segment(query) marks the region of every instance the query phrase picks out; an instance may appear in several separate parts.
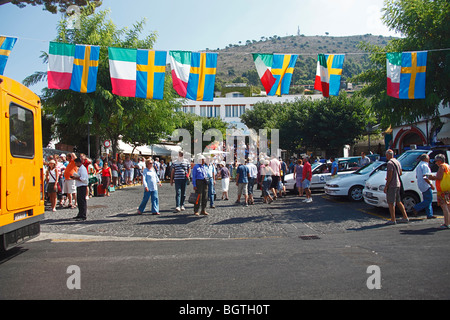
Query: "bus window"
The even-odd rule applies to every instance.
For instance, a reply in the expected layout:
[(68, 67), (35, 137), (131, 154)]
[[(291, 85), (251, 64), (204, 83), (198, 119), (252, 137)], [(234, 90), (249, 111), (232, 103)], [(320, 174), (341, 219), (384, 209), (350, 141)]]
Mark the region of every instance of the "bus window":
[(19, 106), (15, 104), (11, 103), (9, 111), (10, 127), (10, 152), (13, 157), (28, 158), (34, 158), (34, 121), (33, 112), (30, 110)]

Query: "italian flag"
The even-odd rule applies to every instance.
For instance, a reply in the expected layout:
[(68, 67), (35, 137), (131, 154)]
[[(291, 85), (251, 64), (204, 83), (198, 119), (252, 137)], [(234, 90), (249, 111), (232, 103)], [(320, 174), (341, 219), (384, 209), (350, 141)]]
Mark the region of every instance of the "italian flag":
[(327, 59), (324, 54), (319, 54), (318, 57), (317, 67), (315, 81), (314, 89), (322, 92), (324, 97), (329, 97), (329, 74), (327, 64)]
[(258, 74), (263, 85), (266, 91), (266, 94), (270, 92), (272, 87), (276, 81), (276, 78), (272, 74), (271, 70), (273, 62), (273, 54), (253, 54), (253, 58)]
[(387, 67), (387, 94), (392, 97), (399, 98), (400, 86), (401, 64), (402, 57), (402, 53), (396, 52), (394, 53), (387, 53), (386, 55), (387, 59), (386, 63)]
[(192, 52), (186, 51), (170, 51), (169, 53), (173, 86), (173, 87), (180, 96), (185, 97), (187, 96), (187, 87), (189, 79), (190, 72), (191, 66), (191, 60)]
[(137, 49), (111, 48), (108, 47), (110, 72), (112, 87), (112, 93), (120, 96), (129, 97), (136, 97), (136, 79)]
[(70, 88), (73, 66), (75, 49), (75, 45), (71, 44), (60, 43), (54, 42), (50, 42), (49, 48), (48, 65), (47, 77), (49, 89), (61, 89), (66, 90)]

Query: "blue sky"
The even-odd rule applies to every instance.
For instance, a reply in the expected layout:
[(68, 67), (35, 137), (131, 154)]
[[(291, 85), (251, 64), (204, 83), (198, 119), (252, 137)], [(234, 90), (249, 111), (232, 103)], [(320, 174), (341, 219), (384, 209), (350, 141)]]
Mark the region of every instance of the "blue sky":
[[(153, 1), (135, 0), (131, 1), (115, 0), (104, 0), (100, 10), (109, 8), (111, 11), (110, 18), (120, 27), (132, 26), (134, 22), (147, 18), (146, 33), (157, 31), (158, 37), (154, 49), (165, 50), (198, 50), (224, 48), (230, 44), (238, 44), (239, 40), (244, 44), (246, 40), (260, 40), (262, 36), (269, 37), (274, 35), (283, 36), (297, 34), (297, 29), (306, 36), (323, 35), (327, 32), (332, 36), (341, 36), (367, 34), (399, 36), (383, 25), (380, 19), (384, 0), (236, 0), (219, 1), (209, 0), (175, 0)], [(48, 43), (55, 38), (57, 22), (63, 18), (60, 14), (53, 14), (42, 10), (41, 6), (20, 9), (11, 4), (0, 6), (0, 35), (17, 36), (18, 40), (9, 58), (4, 75), (19, 81), (36, 71), (46, 71), (46, 67), (39, 58), (41, 51), (48, 51)], [(47, 84), (43, 83), (30, 88), (38, 94)]]

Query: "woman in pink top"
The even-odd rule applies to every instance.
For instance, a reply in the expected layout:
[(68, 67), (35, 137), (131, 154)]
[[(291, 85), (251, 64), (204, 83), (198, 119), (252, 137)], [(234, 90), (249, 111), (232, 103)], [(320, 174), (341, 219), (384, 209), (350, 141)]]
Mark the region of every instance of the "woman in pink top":
[(309, 157), (305, 157), (303, 160), (302, 184), (302, 186), (306, 195), (306, 200), (303, 201), (308, 203), (312, 202), (310, 187), (311, 180), (312, 176), (311, 165), (309, 162)]

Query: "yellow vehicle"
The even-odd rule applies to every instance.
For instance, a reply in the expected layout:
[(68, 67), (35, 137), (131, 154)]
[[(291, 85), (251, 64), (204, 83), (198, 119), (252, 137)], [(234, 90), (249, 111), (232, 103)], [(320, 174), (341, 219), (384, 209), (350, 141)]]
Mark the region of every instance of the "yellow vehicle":
[(9, 78), (0, 75), (0, 192), (0, 250), (7, 250), (40, 234), (40, 222), (44, 217), (44, 193), (43, 158), (41, 116), (41, 107), (39, 97), (26, 87)]

